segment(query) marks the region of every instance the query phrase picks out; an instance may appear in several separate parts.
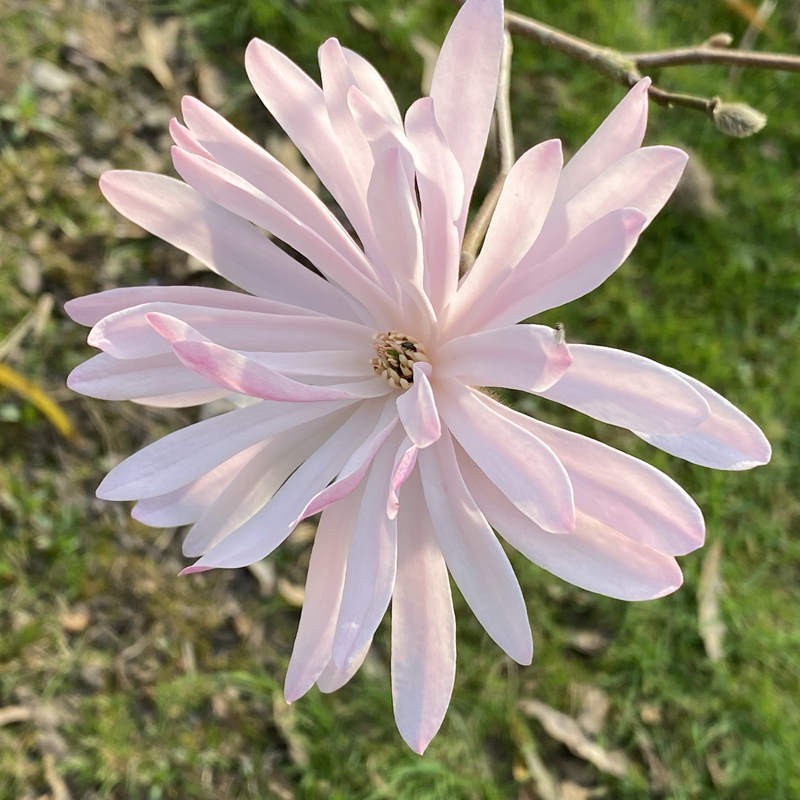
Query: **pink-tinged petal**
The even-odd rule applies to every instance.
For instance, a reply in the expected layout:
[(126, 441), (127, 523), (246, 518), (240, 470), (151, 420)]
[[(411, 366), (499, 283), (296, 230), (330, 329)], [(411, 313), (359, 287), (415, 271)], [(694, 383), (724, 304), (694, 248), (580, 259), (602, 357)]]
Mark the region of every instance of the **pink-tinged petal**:
[(500, 415), (485, 401), (482, 394), (448, 380), (437, 393), (440, 413), (447, 427), (462, 447), (486, 474), (521, 512), (546, 529), (555, 532), (565, 532), (574, 528), (574, 511), (572, 489), (567, 473), (552, 450), (536, 436)]
[(312, 498), (297, 518), (296, 522), (318, 513), (352, 493), (360, 484), (378, 451), (397, 424), (397, 416), (393, 402), (386, 402), (374, 427), (365, 440), (357, 447), (344, 465), (336, 480)]
[(668, 476), (642, 461), (587, 437), (542, 423), (485, 397), (484, 401), (498, 413), (537, 436), (554, 451), (567, 471), (573, 488), (576, 508), (583, 516), (591, 516), (633, 540), (669, 555), (683, 555), (703, 545), (705, 531), (702, 513), (687, 492)]
[(230, 398), (231, 394), (226, 390), (213, 387), (208, 389), (200, 389), (174, 393), (132, 398), (133, 403), (147, 406), (163, 408), (182, 408), (206, 404), (222, 399)]
[(525, 258), (530, 261), (543, 260), (549, 256), (577, 233), (612, 211), (622, 208), (635, 208), (645, 215), (647, 227), (672, 194), (684, 170), (688, 157), (685, 152), (673, 147), (655, 146), (635, 150), (612, 164), (564, 204), (556, 202), (543, 234)]
[(468, 0), (458, 13), (442, 45), (433, 74), (430, 95), (434, 101), (437, 120), (461, 167), (465, 191), (461, 219), (462, 229), (476, 177), (484, 154), (496, 96), (503, 43), (503, 5), (501, 0)]
[(670, 369), (644, 357), (618, 349), (581, 344), (570, 345), (572, 364), (558, 382), (540, 394), (544, 397), (575, 409), (601, 421), (627, 428), (657, 434), (670, 434), (683, 433), (695, 427), (709, 416), (709, 406), (700, 393)]
[(389, 519), (396, 519), (400, 507), (399, 490), (412, 474), (416, 465), (420, 448), (412, 443), (409, 438), (405, 437), (399, 446), (395, 455), (392, 470), (386, 509), (386, 513)]
[(131, 516), (143, 524), (154, 527), (175, 527), (196, 522), (203, 514), (206, 509), (221, 493), (248, 463), (266, 446), (260, 442), (237, 454), (192, 482), (168, 493), (140, 500), (133, 507)]
[(330, 401), (314, 404), (306, 403), (290, 404), (271, 401), (263, 401), (257, 404), (225, 413), (178, 430), (156, 441), (124, 460), (109, 473), (97, 489), (97, 497), (110, 500), (137, 499), (161, 495), (191, 482), (241, 451), (258, 442), (282, 432), (345, 408), (347, 401)]
[(516, 325), (507, 327), (488, 330), (460, 337), (447, 342), (440, 350), (437, 360), (437, 371), (449, 377), (453, 377), (470, 386), (494, 386), (517, 389), (529, 392), (540, 392), (550, 387), (562, 377), (572, 362), (570, 351), (552, 328), (536, 325)]
[(644, 137), (648, 111), (648, 89), (651, 82), (649, 78), (643, 78), (634, 86), (566, 165), (563, 171), (559, 187), (558, 197), (560, 201), (564, 202), (593, 180), (611, 164), (639, 147)]
[(376, 254), (381, 260), (383, 266), (400, 288), (406, 324), (414, 324), (414, 317), (419, 318), (419, 323), (432, 322), (436, 316), (423, 289), (423, 270), (424, 264), (417, 206), (409, 182), (413, 169), (408, 156), (397, 148), (389, 148), (375, 155), (375, 163), (367, 194), (370, 212), (377, 240)]
[(422, 754), (439, 729), (446, 713), (454, 685), (456, 658), (455, 619), (447, 569), (436, 539), (430, 519), (425, 510), (425, 501), (419, 481), (415, 480), (407, 489), (412, 493), (399, 521), (397, 578), (392, 603), (391, 679), (395, 718), (402, 737), (415, 752)]
[(77, 366), (69, 375), (66, 385), (72, 390), (91, 397), (110, 400), (126, 400), (163, 395), (170, 395), (209, 388), (209, 380), (183, 368), (172, 354), (159, 355), (144, 359), (117, 359), (102, 353)]
[(682, 583), (681, 571), (674, 558), (638, 543), (589, 516), (578, 513), (575, 530), (567, 535), (556, 536), (541, 529), (517, 511), (466, 456), (459, 463), (470, 490), (492, 525), (509, 544), (536, 564), (557, 576), (581, 588), (618, 599), (632, 601), (658, 598), (675, 591)]
[(369, 361), (373, 348), (372, 341), (373, 331), (366, 327), (340, 319), (310, 315), (297, 316), (159, 302), (152, 302), (115, 312), (101, 319), (90, 332), (87, 342), (117, 358), (127, 359), (147, 357), (170, 351), (170, 345), (152, 329), (146, 318), (151, 312), (178, 318), (198, 331), (201, 335), (232, 349), (301, 352), (305, 350), (337, 350), (347, 347), (364, 354), (365, 363)]
[(294, 471), (266, 505), (243, 524), (212, 546), (193, 566), (207, 568), (235, 568), (249, 565), (266, 557), (285, 540), (293, 528), (294, 521), (309, 499), (331, 480), (342, 468), (351, 440), (365, 436), (363, 415), (354, 413), (343, 424), (337, 425), (328, 439)]
[(333, 387), (317, 386), (301, 383), (246, 357), (237, 351), (221, 346), (202, 337), (192, 328), (176, 318), (164, 314), (150, 313), (145, 316), (152, 328), (170, 343), (176, 356), (184, 366), (215, 384), (231, 391), (263, 399), (294, 402), (315, 402), (328, 400), (353, 399), (357, 396)]
[[(244, 219), (212, 202), (184, 183), (165, 176), (135, 171), (113, 171), (104, 173), (100, 180), (101, 191), (114, 208), (129, 219), (157, 236), (190, 254), (233, 283), (254, 294), (339, 317), (350, 319), (356, 318), (353, 306), (339, 290), (310, 271), (270, 241)], [(213, 163), (200, 156), (191, 156), (209, 164)]]
[(329, 118), (322, 89), (287, 57), (266, 42), (255, 39), (248, 44), (245, 55), (245, 65), (248, 76), (257, 94), (278, 123), (298, 148), (319, 178), (349, 215), (356, 189), (347, 165), (339, 155), (340, 145)]
[(334, 432), (330, 420), (323, 418), (300, 428), (288, 431), (273, 438), (257, 455), (241, 468), (238, 474), (207, 508), (187, 533), (183, 543), (183, 554), (188, 557), (198, 557), (207, 552), (250, 519), (268, 503), (293, 472)]
[(272, 369), (288, 375), (310, 375), (322, 377), (347, 378), (365, 378), (375, 376), (370, 364), (364, 361), (364, 354), (356, 350), (343, 350), (329, 350), (286, 352), (243, 351), (246, 356)]
[(203, 147), (189, 129), (173, 117), (169, 123), (169, 132), (175, 145), (195, 154), (206, 158), (213, 159), (211, 153)]
[(380, 111), (387, 120), (398, 126), (402, 126), (402, 119), (397, 104), (391, 91), (378, 71), (363, 57), (351, 50), (343, 47), (342, 52), (356, 85), (371, 101)]
[(657, 435), (651, 432), (633, 431), (649, 443), (673, 455), (706, 467), (729, 470), (742, 470), (765, 464), (771, 459), (771, 447), (763, 433), (749, 418), (726, 399), (694, 378), (674, 370), (673, 372), (695, 389), (710, 406), (710, 415), (692, 430), (676, 435)]
[(183, 179), (202, 194), (232, 213), (252, 222), (285, 242), (307, 257), (329, 280), (339, 285), (370, 310), (382, 311), (388, 306), (388, 299), (375, 283), (346, 259), (324, 238), (302, 221), (278, 205), (267, 195), (242, 178), (219, 165), (173, 147), (173, 164)]
[(563, 162), (560, 140), (548, 140), (530, 149), (514, 164), (506, 178), (480, 253), (459, 287), (459, 301), (469, 303), (478, 302), (501, 283), (505, 276), (516, 266), (538, 237), (552, 204)]
[(355, 674), (364, 662), (371, 645), (371, 640), (361, 652), (351, 659), (345, 667), (338, 667), (332, 659), (317, 679), (317, 685), (321, 693), (331, 693), (336, 691), (346, 684)]
[(622, 209), (613, 212), (587, 227), (546, 260), (538, 263), (529, 262), (526, 257), (509, 276), (497, 292), (486, 298), (481, 306), (463, 305), (456, 309), (458, 316), (451, 324), (451, 334), (472, 332), (483, 327), (498, 327), (511, 324), (572, 301), (590, 292), (604, 282), (625, 260), (635, 245), (647, 218), (637, 209)]
[(208, 150), (216, 161), (267, 194), (273, 201), (314, 230), (334, 247), (345, 258), (364, 274), (371, 274), (371, 268), (361, 251), (336, 218), (314, 192), (310, 189), (279, 161), (210, 108), (195, 98), (185, 97), (182, 102), (182, 112), (187, 125), (200, 144)]
[(315, 312), (299, 307), (248, 295), (239, 292), (196, 286), (145, 286), (116, 288), (75, 298), (65, 303), (65, 310), (75, 322), (88, 326), (93, 326), (105, 317), (117, 312), (147, 303), (160, 302), (198, 306), (270, 313), (315, 314)]
[(514, 572), (501, 546), (469, 492), (462, 478), (449, 435), (445, 432), (439, 442), (419, 454), (422, 485), (435, 536), (448, 568), (464, 598), (487, 633), (511, 658), (522, 664), (530, 664), (533, 654), (533, 644), (524, 599)]
[(364, 484), (364, 492), (350, 543), (346, 574), (332, 650), (332, 662), (339, 667), (344, 667), (359, 655), (371, 640), (388, 607), (394, 586), (397, 560), (397, 521), (388, 518), (385, 512), (393, 456), (396, 445), (396, 436), (392, 436), (383, 446), (374, 459)]
[(413, 381), (410, 387), (397, 398), (396, 405), (400, 420), (410, 440), (419, 448), (424, 448), (429, 446), (439, 439), (441, 432), (441, 424), (433, 391), (428, 378), (431, 371), (430, 364), (414, 363), (413, 372)]
[(361, 500), (361, 491), (356, 491), (323, 511), (315, 536), (308, 569), (301, 615), (284, 685), (284, 694), (287, 702), (294, 702), (307, 692), (322, 673), (329, 661), (345, 577), (349, 543)]
[(424, 259), (424, 288), (437, 312), (450, 300), (457, 287), (460, 252), (460, 237), (456, 222), (459, 218), (464, 200), (463, 180), (459, 166), (436, 120), (432, 98), (421, 98), (409, 107), (404, 121), (409, 147), (414, 159), (421, 210), (421, 229)]

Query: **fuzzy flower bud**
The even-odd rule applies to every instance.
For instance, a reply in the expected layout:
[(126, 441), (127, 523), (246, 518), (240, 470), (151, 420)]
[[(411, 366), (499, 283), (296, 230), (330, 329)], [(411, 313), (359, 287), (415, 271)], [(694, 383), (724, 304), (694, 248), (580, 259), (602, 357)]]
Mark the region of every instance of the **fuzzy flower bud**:
[(712, 111), (712, 117), (715, 127), (726, 135), (739, 138), (746, 138), (758, 132), (765, 126), (767, 119), (765, 114), (744, 103), (732, 103), (718, 102)]

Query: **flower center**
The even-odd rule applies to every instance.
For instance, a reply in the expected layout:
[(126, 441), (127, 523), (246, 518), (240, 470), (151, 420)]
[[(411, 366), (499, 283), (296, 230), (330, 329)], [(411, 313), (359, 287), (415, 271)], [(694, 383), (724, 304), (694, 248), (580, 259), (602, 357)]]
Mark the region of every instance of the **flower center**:
[(413, 382), (413, 367), (416, 362), (429, 362), (428, 358), (422, 345), (415, 339), (395, 331), (389, 331), (376, 334), (373, 338), (376, 355), (370, 362), (375, 374), (383, 376), (394, 388), (407, 389)]

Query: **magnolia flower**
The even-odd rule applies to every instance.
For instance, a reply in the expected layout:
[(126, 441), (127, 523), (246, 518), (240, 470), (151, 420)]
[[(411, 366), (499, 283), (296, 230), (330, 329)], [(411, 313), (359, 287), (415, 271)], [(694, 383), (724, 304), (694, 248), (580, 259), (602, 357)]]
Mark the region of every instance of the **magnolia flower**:
[[(648, 80), (638, 82), (565, 167), (559, 141), (545, 141), (522, 154), (507, 177), (479, 256), (459, 281), (459, 258), (470, 201), (493, 114), (503, 36), (502, 0), (470, 0), (461, 9), (440, 51), (430, 92), (402, 114), (373, 66), (331, 38), (319, 48), (321, 87), (272, 46), (255, 39), (246, 50), (246, 68), (255, 90), (346, 215), (353, 233), (307, 188), (274, 158), (194, 97), (183, 100), (183, 123), (172, 120), (173, 163), (182, 179), (119, 170), (103, 175), (100, 188), (113, 206), (129, 219), (190, 254), (245, 292), (178, 286), (117, 289), (71, 301), (66, 308), (75, 321), (92, 327), (88, 342), (103, 351), (71, 373), (69, 386), (90, 396), (175, 408), (229, 397), (236, 408), (176, 431), (128, 458), (111, 471), (97, 490), (99, 498), (136, 501), (132, 516), (152, 526), (191, 525), (182, 549), (197, 561), (182, 573), (247, 566), (274, 551), (300, 520), (321, 512), (308, 570), (305, 599), (285, 686), (286, 700), (294, 701), (316, 683), (324, 693), (344, 685), (358, 668), (391, 601), (391, 674), (396, 722), (406, 742), (421, 754), (443, 721), (455, 679), (455, 626), (449, 574), (489, 636), (517, 663), (532, 662), (532, 638), (522, 591), (496, 534), (546, 570), (582, 588), (625, 600), (657, 598), (677, 589), (683, 579), (675, 557), (701, 546), (705, 532), (700, 509), (672, 479), (632, 456), (513, 411), (479, 387), (522, 389), (625, 428), (669, 453), (718, 469), (745, 469), (769, 460), (770, 446), (756, 426), (713, 390), (674, 370), (622, 350), (564, 342), (560, 331), (520, 321), (589, 293), (617, 268), (674, 189), (687, 157), (674, 147), (640, 147), (646, 126)], [(316, 273), (272, 242), (265, 232), (308, 259)]]

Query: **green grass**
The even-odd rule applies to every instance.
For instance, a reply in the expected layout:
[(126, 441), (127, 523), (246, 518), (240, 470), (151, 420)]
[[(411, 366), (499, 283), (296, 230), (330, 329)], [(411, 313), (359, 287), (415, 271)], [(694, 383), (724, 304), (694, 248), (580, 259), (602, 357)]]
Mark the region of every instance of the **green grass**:
[[(129, 520), (124, 506), (97, 502), (92, 493), (103, 472), (121, 456), (193, 418), (190, 412), (159, 412), (77, 398), (62, 388), (66, 372), (90, 354), (81, 332), (59, 310), (68, 297), (117, 285), (198, 280), (183, 256), (122, 222), (101, 200), (94, 173), (104, 166), (169, 170), (164, 127), (181, 91), (196, 92), (194, 63), (214, 63), (230, 88), (223, 111), (248, 133), (263, 138), (271, 124), (244, 83), (241, 47), (254, 34), (269, 40), (311, 71), (319, 41), (332, 34), (375, 61), (404, 105), (418, 94), (421, 62), (409, 39), (415, 32), (439, 42), (454, 9), (444, 0), (361, 4), (378, 26), (371, 30), (348, 2), (305, 3), (271, 0), (160, 0), (94, 16), (80, 4), (54, 4), (32, 14), (24, 2), (0, 10), (0, 49), (7, 61), (0, 79), (0, 337), (34, 308), (43, 292), (55, 297), (55, 310), (5, 360), (61, 403), (81, 432), (77, 442), (64, 442), (35, 408), (0, 388), (0, 708), (23, 707), (33, 716), (0, 726), (0, 799), (51, 793), (58, 778), (79, 798), (500, 798), (536, 796), (523, 760), (529, 741), (557, 780), (572, 780), (616, 798), (791, 798), (799, 796), (800, 672), (798, 501), (800, 278), (798, 263), (800, 144), (797, 76), (750, 71), (734, 82), (726, 69), (682, 68), (653, 75), (666, 88), (747, 101), (770, 115), (767, 129), (751, 140), (725, 139), (698, 113), (653, 107), (647, 141), (687, 147), (712, 185), (713, 200), (685, 186), (646, 233), (627, 265), (590, 297), (544, 316), (543, 322), (564, 321), (569, 339), (626, 348), (684, 370), (723, 392), (761, 424), (774, 445), (773, 463), (752, 473), (713, 473), (654, 451), (634, 437), (519, 395), (513, 399), (525, 410), (609, 442), (665, 470), (689, 490), (705, 510), (709, 540), (721, 542), (721, 614), (727, 630), (722, 662), (708, 662), (697, 626), (697, 588), (704, 550), (682, 559), (687, 583), (678, 593), (654, 603), (625, 604), (570, 588), (517, 556), (513, 559), (528, 601), (537, 649), (533, 666), (519, 669), (500, 654), (457, 596), (458, 674), (449, 717), (422, 760), (406, 749), (394, 728), (388, 679), (389, 625), (382, 626), (366, 665), (347, 687), (330, 697), (313, 691), (288, 709), (279, 697), (298, 613), (279, 591), (263, 590), (247, 570), (180, 578), (180, 532), (155, 532)], [(620, 88), (565, 58), (519, 38), (515, 43), (512, 106), (518, 151), (556, 135), (574, 152), (622, 94)], [(639, 50), (697, 42), (722, 29), (740, 36), (747, 24), (724, 3), (547, 0), (510, 6), (607, 45)], [(606, 748), (623, 750), (634, 765), (628, 779), (614, 779), (585, 764), (516, 710), (519, 699), (532, 698), (577, 715), (579, 684), (605, 691), (612, 705), (597, 740)], [(143, 66), (136, 32), (143, 14), (185, 17), (173, 63), (177, 89), (166, 92)], [(30, 58), (52, 60), (76, 79), (68, 95), (55, 97), (30, 80)], [(777, 9), (758, 45), (774, 50), (797, 51), (789, 7)], [(292, 540), (272, 558), (277, 576), (302, 584), (308, 545)], [(604, 645), (588, 653), (575, 645), (576, 630), (600, 635)], [(660, 760), (668, 775), (666, 787), (655, 779), (646, 752)], [(62, 43), (68, 29), (85, 37), (77, 55)]]

